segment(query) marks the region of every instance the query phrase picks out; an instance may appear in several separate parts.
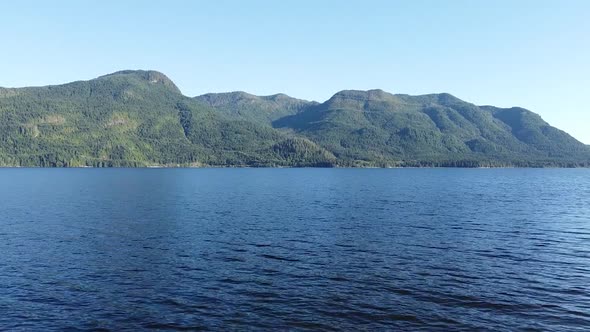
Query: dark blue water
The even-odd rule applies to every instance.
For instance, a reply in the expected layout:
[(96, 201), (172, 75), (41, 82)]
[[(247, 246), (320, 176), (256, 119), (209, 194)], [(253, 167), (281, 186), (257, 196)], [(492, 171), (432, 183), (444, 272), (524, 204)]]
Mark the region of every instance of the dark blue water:
[(0, 330), (102, 329), (323, 330), (552, 330), (573, 331), (590, 329), (590, 170), (524, 169), (6, 169), (0, 171)]

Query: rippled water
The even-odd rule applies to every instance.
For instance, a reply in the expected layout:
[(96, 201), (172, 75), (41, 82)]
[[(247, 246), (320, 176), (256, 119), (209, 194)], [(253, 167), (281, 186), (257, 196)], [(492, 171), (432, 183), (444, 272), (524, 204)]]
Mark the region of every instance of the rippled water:
[(590, 170), (526, 169), (6, 169), (0, 171), (0, 329), (131, 329), (298, 330), (386, 330), (390, 329), (457, 330), (584, 330), (590, 328)]

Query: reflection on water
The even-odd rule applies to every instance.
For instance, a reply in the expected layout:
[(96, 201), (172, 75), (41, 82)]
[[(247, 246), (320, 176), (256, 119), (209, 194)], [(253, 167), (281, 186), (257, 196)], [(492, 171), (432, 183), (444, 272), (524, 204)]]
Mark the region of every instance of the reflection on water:
[(119, 329), (123, 328), (196, 329), (312, 329), (316, 330), (418, 328), (429, 330), (519, 329), (582, 330), (590, 326), (590, 170), (488, 169), (103, 169), (0, 169), (0, 329)]

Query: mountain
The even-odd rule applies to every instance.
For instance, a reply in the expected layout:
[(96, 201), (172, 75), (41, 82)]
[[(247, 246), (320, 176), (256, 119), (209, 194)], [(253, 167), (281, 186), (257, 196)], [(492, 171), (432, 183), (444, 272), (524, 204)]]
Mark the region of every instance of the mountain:
[(283, 117), (296, 114), (318, 103), (294, 98), (288, 96), (284, 94), (277, 94), (269, 96), (257, 96), (242, 92), (231, 92), (229, 93), (211, 93), (195, 97), (195, 100), (215, 108), (224, 114), (231, 117), (241, 119), (247, 119), (251, 121), (265, 123), (265, 122), (277, 120)]
[(256, 96), (242, 92), (208, 94), (192, 98), (182, 95), (177, 86), (165, 75), (156, 71), (126, 70), (89, 80), (54, 86), (0, 89), (0, 165), (60, 167), (67, 166), (294, 166), (590, 166), (590, 148), (545, 122), (536, 114), (521, 108), (500, 108), (470, 104), (448, 94), (435, 94), (419, 96), (395, 95), (380, 90), (360, 91), (341, 91), (324, 103), (296, 99), (283, 94), (268, 96)]
[[(55, 86), (0, 90), (0, 166), (132, 166), (168, 165), (273, 166), (320, 166), (331, 165), (335, 158), (327, 151), (304, 138), (293, 137), (263, 124), (237, 119), (230, 119), (214, 109), (182, 95), (174, 83), (163, 74), (153, 71), (122, 71), (94, 79)], [(283, 145), (290, 148), (283, 151)]]
[(298, 134), (309, 138), (334, 153), (337, 158), (351, 162), (390, 164), (392, 160), (408, 165), (488, 165), (493, 166), (572, 165), (588, 163), (590, 153), (587, 147), (564, 132), (550, 126), (536, 114), (521, 108), (504, 109), (487, 106), (480, 107), (463, 101), (449, 94), (435, 94), (419, 96), (395, 95), (379, 90), (364, 91), (341, 91), (324, 103), (312, 107), (302, 112), (273, 121), (273, 127), (292, 129)]

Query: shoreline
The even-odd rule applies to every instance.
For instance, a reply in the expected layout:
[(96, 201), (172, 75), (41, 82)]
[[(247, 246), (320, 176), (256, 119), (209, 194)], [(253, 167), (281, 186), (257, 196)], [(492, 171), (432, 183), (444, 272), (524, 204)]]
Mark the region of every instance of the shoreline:
[(573, 167), (563, 166), (484, 166), (474, 167), (452, 166), (397, 166), (385, 167), (363, 166), (340, 166), (328, 167), (306, 166), (222, 166), (214, 165), (192, 166), (185, 166), (180, 165), (176, 166), (139, 166), (135, 167), (121, 166), (98, 167), (90, 166), (44, 167), (45, 166), (0, 166), (0, 169), (155, 169), (241, 169), (590, 169), (590, 166), (577, 166)]

